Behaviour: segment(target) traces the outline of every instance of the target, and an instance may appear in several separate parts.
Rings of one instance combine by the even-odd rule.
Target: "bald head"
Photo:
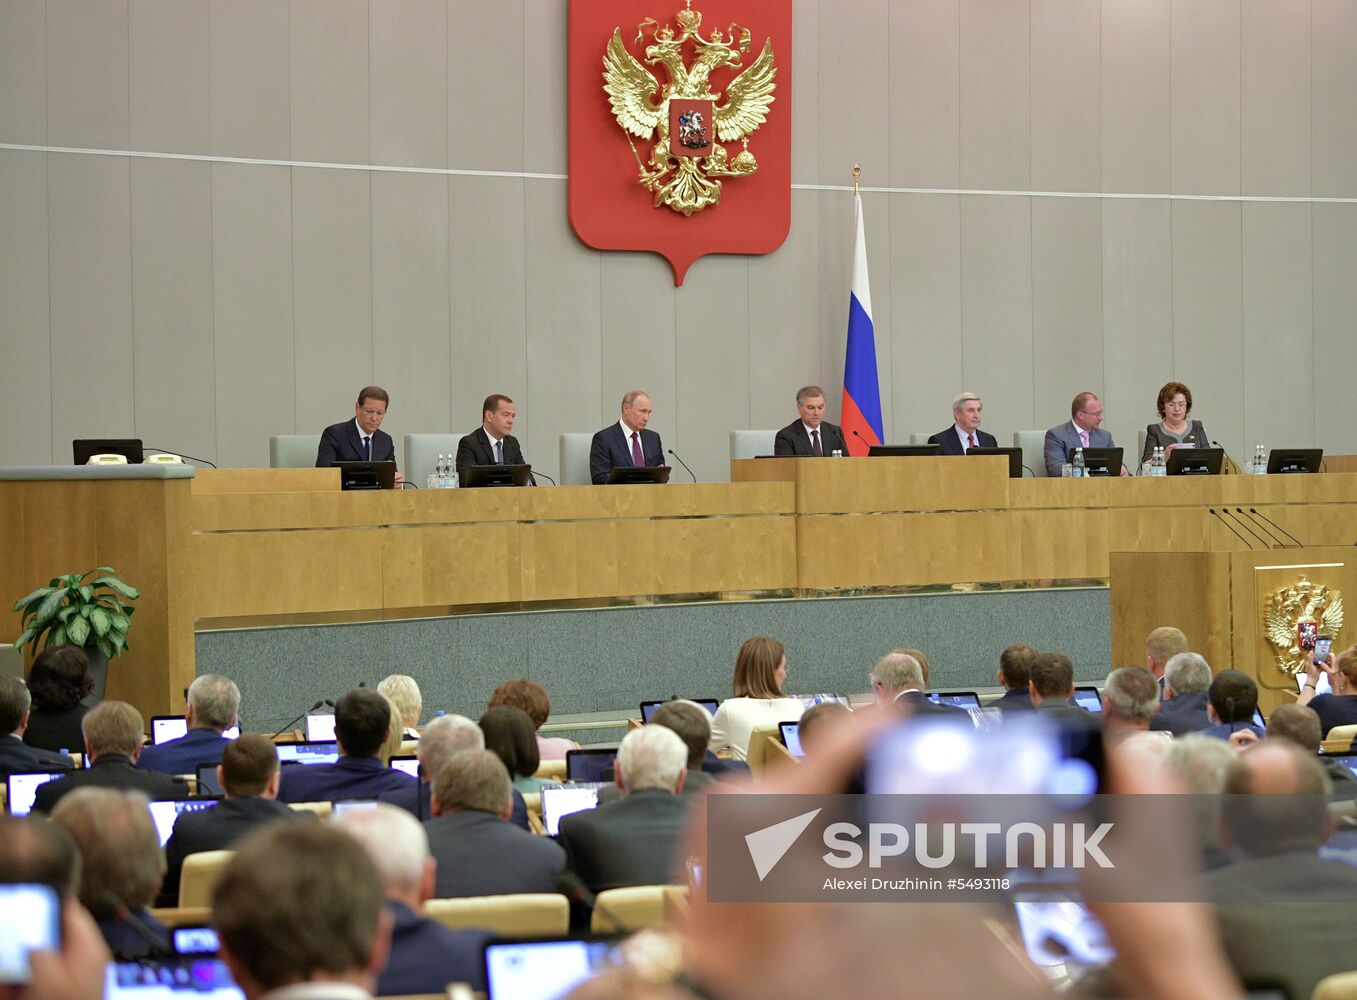
[[[1255,857],[1299,850],[1314,850],[1328,839],[1333,827],[1326,800],[1332,789],[1331,783],[1317,759],[1285,740],[1268,740],[1237,757],[1226,772],[1222,813],[1222,843],[1235,843],[1245,854]]]

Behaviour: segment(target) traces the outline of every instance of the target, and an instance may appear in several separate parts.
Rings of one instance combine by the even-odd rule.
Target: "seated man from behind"
[[[248,1000],[258,1000],[268,994],[346,1000],[359,1000],[370,995],[387,960],[391,937],[392,915],[386,906],[380,874],[363,847],[345,832],[323,824],[301,823],[264,828],[244,840],[222,875],[213,895],[213,922],[220,936],[222,958]]]
[[[1042,652],[1034,660],[1030,671],[1029,690],[1035,711],[1049,715],[1059,723],[1087,727],[1098,727],[1101,723],[1099,717],[1077,706],[1073,701],[1075,689],[1073,662],[1064,654],[1053,652]]]
[[[15,772],[63,771],[72,769],[71,759],[67,756],[27,745],[22,738],[29,721],[32,701],[27,686],[18,677],[0,676],[0,781]]]
[[[240,695],[237,685],[227,677],[209,674],[196,678],[188,689],[185,717],[188,729],[184,736],[157,746],[148,746],[142,752],[137,762],[139,768],[174,775],[193,775],[200,764],[215,764],[221,761],[224,749],[231,743],[222,734],[237,724]]]
[[[1202,731],[1205,735],[1228,740],[1234,733],[1245,730],[1250,731],[1261,740],[1266,733],[1252,721],[1257,708],[1258,689],[1253,679],[1238,671],[1226,669],[1215,676],[1208,689],[1209,702],[1207,712],[1211,725]]]
[[[969,721],[969,717],[963,709],[930,701],[925,694],[926,684],[923,670],[917,658],[909,653],[894,651],[880,658],[873,667],[870,675],[873,691],[878,705],[887,708],[895,707],[921,714],[953,717]]]
[[[1321,744],[1321,720],[1315,711],[1304,705],[1288,704],[1277,707],[1267,721],[1266,738],[1268,742],[1280,739],[1291,742],[1318,760],[1331,781],[1335,798],[1357,799],[1357,779],[1351,770],[1340,761],[1332,757],[1318,757]]]
[[[393,719],[388,699],[371,688],[358,688],[340,697],[335,707],[335,732],[340,758],[333,764],[293,765],[283,769],[278,797],[280,801],[287,803],[349,799],[376,799],[380,794],[414,785],[416,779],[402,772],[388,768],[378,756],[393,726],[399,726],[401,721]]]
[[[815,754],[826,734],[852,717],[852,711],[837,700],[814,705],[804,713],[799,721],[798,736],[804,756],[810,757]],[[684,794],[688,793],[688,786],[685,782]]]
[[[96,920],[114,959],[127,960],[164,955],[170,951],[168,930],[148,912],[160,887],[165,867],[159,840],[145,797],[138,792],[89,787],[76,789],[62,799],[52,814],[52,822],[71,836],[81,856],[78,898]]]
[[[1357,869],[1345,863],[1321,858],[1317,850],[1331,836],[1333,821],[1325,800],[1332,787],[1317,760],[1284,740],[1270,740],[1239,755],[1227,771],[1222,809],[1221,841],[1227,851],[1244,859],[1208,873],[1205,882],[1216,900],[1215,909],[1227,955],[1246,986],[1255,983],[1282,986],[1290,997],[1310,997],[1321,978],[1353,967],[1352,942],[1357,939]]]
[[[1212,680],[1212,671],[1206,660],[1197,653],[1185,652],[1173,655],[1166,664],[1163,677],[1163,700],[1150,727],[1152,731],[1163,731],[1179,736],[1208,729],[1212,724],[1207,714],[1209,701],[1208,690]]]
[[[105,701],[89,711],[81,721],[89,766],[63,777],[40,785],[35,796],[33,808],[37,811],[50,813],[63,796],[78,788],[93,786],[141,791],[150,799],[184,799],[190,794],[187,785],[159,772],[138,770],[135,765],[145,739],[143,717],[133,706],[121,701]]]
[[[177,819],[165,848],[167,869],[163,891],[165,895],[177,898],[184,859],[191,854],[230,848],[247,833],[266,823],[309,818],[276,801],[280,779],[279,763],[274,743],[263,735],[246,733],[235,741],[229,741],[217,770],[217,778],[225,793],[225,799],[210,809],[183,813]]]
[[[1103,731],[1108,742],[1120,742],[1136,734],[1149,732],[1151,722],[1159,708],[1159,689],[1154,676],[1142,667],[1125,667],[1112,671],[1108,676],[1102,693],[1103,719]]]
[[[566,854],[568,866],[593,893],[622,886],[662,884],[672,881],[686,808],[680,796],[687,773],[688,752],[681,739],[670,729],[651,723],[628,733],[620,745],[615,765],[615,780],[623,799],[562,818],[559,837]]]
[[[393,806],[379,804],[376,809],[350,810],[337,817],[334,824],[360,842],[381,875],[387,904],[393,919],[391,950],[386,966],[377,979],[377,996],[429,994],[444,994],[449,983],[467,983],[475,990],[485,990],[481,950],[491,934],[480,931],[455,931],[421,914],[423,906],[433,895],[437,865],[430,853],[425,828],[409,813]]]
[[[1039,651],[1029,645],[1021,643],[1008,647],[1001,653],[996,678],[997,682],[1004,688],[1004,695],[988,706],[1006,712],[1031,710],[1033,706],[1029,688],[1031,668]]]
[[[432,808],[434,817],[425,824],[431,852],[438,866],[434,897],[443,898],[503,894],[556,892],[559,875],[566,864],[564,852],[553,840],[536,836],[507,822],[512,810],[511,785],[505,764],[490,750],[468,750],[456,754],[442,767],[434,781]]]
[[[690,798],[706,790],[715,779],[713,775],[704,772],[702,768],[710,738],[710,717],[703,707],[691,701],[676,699],[665,703],[652,715],[651,724],[662,726],[675,732],[683,742],[687,750],[686,774],[681,796]],[[599,804],[615,801],[622,797],[621,788],[615,783],[599,789]],[[837,703],[827,703],[811,710],[808,715],[820,708],[834,707],[843,708]],[[804,731],[807,715],[803,715],[801,722]]]
[[[64,829],[40,817],[14,817],[0,813],[0,884],[38,884],[50,886],[62,899],[74,897],[78,887],[80,859],[75,843]]]

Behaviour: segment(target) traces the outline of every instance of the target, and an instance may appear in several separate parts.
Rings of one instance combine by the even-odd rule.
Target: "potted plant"
[[[15,603],[13,610],[22,613],[22,630],[14,644],[19,649],[30,645],[34,654],[46,647],[69,644],[83,647],[90,662],[89,674],[93,687],[86,703],[93,705],[103,699],[106,683],[108,661],[128,650],[127,635],[134,608],[130,602],[139,598],[139,591],[117,577],[113,567],[99,567],[83,574],[71,574],[53,578],[47,586],[39,588]]]

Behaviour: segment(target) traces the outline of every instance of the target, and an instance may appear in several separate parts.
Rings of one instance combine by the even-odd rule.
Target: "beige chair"
[[[211,906],[196,906],[190,907],[156,908],[149,911],[161,924],[171,929],[183,926],[203,926],[211,924],[212,916]]]
[[[1044,451],[1045,431],[1037,430],[1014,431],[1013,438],[1013,446],[1022,449],[1022,464],[1030,469],[1032,475],[1039,477],[1047,477],[1047,470],[1045,464]]]
[[[1344,725],[1331,728],[1321,746],[1325,753],[1345,753],[1350,750],[1354,739],[1357,735],[1357,725]]]
[[[503,937],[516,938],[565,935],[569,922],[569,905],[565,896],[557,894],[519,894],[430,900],[423,909],[426,916],[452,929],[486,928]]]
[[[534,776],[540,779],[552,781],[563,781],[566,776],[566,762],[563,758],[553,760],[541,760]]]
[[[179,908],[210,906],[213,890],[224,868],[233,855],[234,851],[222,850],[188,855],[184,860],[179,893]]]
[[[330,818],[332,811],[332,803],[328,801],[315,802],[291,803],[290,808],[297,811],[314,813],[317,818],[323,821]]]
[[[591,485],[592,481],[589,459],[593,433],[565,433],[559,436],[560,485]]]
[[[777,430],[750,430],[730,430],[730,460],[752,459],[761,456],[773,456]]]
[[[270,468],[301,468],[314,467],[319,449],[321,434],[312,435],[278,435],[270,438]]]
[[[427,481],[428,475],[434,470],[439,454],[445,455],[449,461],[455,461],[457,450],[462,434],[405,434],[403,440],[404,463],[403,468],[405,477],[421,489]]]
[[[928,433],[909,433],[909,445],[925,445],[929,443],[928,439],[931,435]],[[890,442],[884,442],[889,444]]]
[[[628,933],[647,928],[665,927],[686,912],[688,903],[688,887],[681,885],[652,885],[616,888],[598,894],[592,916],[591,931],[598,934]]]
[[[755,728],[751,734],[746,756],[746,761],[752,774],[760,774],[766,767],[779,765],[788,761],[797,762],[797,758],[789,752],[781,742],[780,729],[776,726]]]
[[[1357,1000],[1357,971],[1349,971],[1328,976],[1320,981],[1311,995],[1311,1000]]]

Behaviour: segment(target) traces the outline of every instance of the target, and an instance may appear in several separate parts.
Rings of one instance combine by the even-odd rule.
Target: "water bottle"
[[[431,489],[435,489],[439,488],[439,483],[441,456],[438,461],[426,477],[426,488]]]
[[[1162,477],[1167,475],[1167,451],[1162,445],[1159,449],[1158,468],[1157,475]]]
[[[1266,474],[1267,468],[1267,458],[1265,448],[1260,444],[1256,446],[1255,452],[1253,473],[1257,475],[1262,475]]]
[[[1080,478],[1087,476],[1087,471],[1083,448],[1079,447],[1075,451],[1072,464],[1073,464],[1072,476]]]

